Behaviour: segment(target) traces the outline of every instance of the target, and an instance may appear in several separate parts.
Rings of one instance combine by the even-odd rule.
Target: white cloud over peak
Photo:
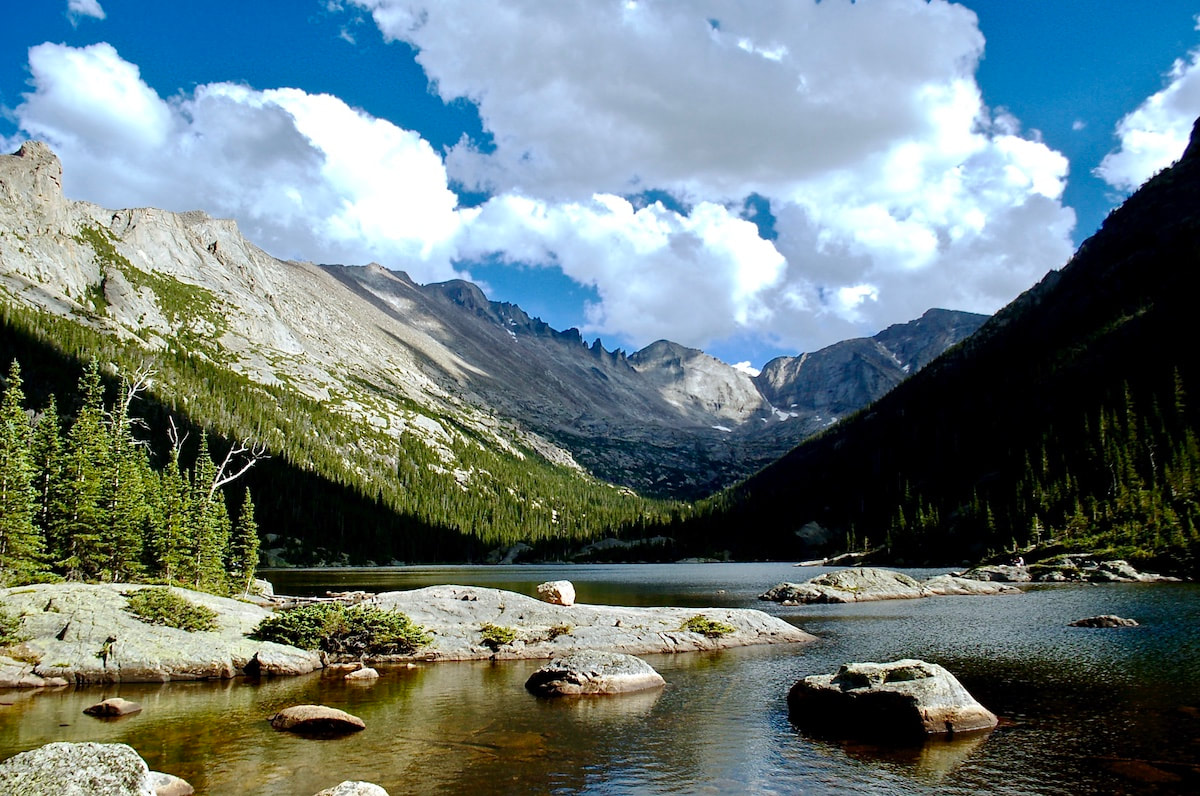
[[[1125,191],[1135,190],[1147,179],[1179,158],[1187,146],[1193,125],[1200,113],[1200,49],[1192,51],[1187,58],[1177,59],[1166,76],[1167,84],[1162,90],[1149,97],[1136,109],[1121,119],[1116,128],[1120,146],[1104,158],[1095,173],[1113,187]]]
[[[68,0],[67,9],[68,18],[74,22],[83,17],[88,17],[102,20],[106,18],[106,15],[98,0]]]
[[[492,141],[479,146],[463,141],[445,159],[451,179],[503,195],[520,195],[546,212],[592,202],[592,197],[662,190],[691,206],[738,206],[752,193],[769,200],[784,261],[766,281],[728,256],[723,271],[691,284],[678,282],[679,269],[648,260],[631,284],[628,266],[609,256],[573,268],[569,250],[555,250],[566,274],[589,273],[604,301],[591,320],[596,331],[629,335],[641,343],[646,311],[664,312],[662,327],[685,320],[658,304],[673,300],[706,310],[668,337],[700,346],[736,331],[772,337],[802,350],[913,318],[931,306],[992,312],[1070,256],[1074,213],[1061,202],[1069,165],[1063,155],[1021,135],[1017,119],[986,109],[973,76],[985,44],[973,12],[942,0],[892,0],[875,3],[767,1],[746,5],[712,0],[699,3],[503,0],[481,7],[466,0],[353,0],[370,13],[386,37],[410,44],[442,98],[474,101]],[[743,298],[718,300],[715,284]],[[638,314],[617,306],[617,300],[636,302]]]

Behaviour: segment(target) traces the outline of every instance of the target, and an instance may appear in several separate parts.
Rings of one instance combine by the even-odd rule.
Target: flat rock
[[[21,753],[0,763],[0,793],[18,795],[52,794],[56,796],[155,796],[146,763],[132,748],[124,744],[78,743],[57,742]]]
[[[779,618],[757,610],[724,608],[626,607],[579,604],[569,607],[554,605],[513,592],[486,588],[449,585],[377,594],[367,602],[382,608],[401,611],[434,634],[431,644],[408,656],[392,656],[391,660],[445,660],[549,658],[572,651],[589,650],[626,653],[633,655],[719,649],[760,644],[810,642],[816,638]],[[733,633],[710,637],[681,629],[685,622],[698,615],[732,626]],[[483,643],[480,627],[488,623],[517,630],[517,640],[493,649]]]
[[[835,675],[808,676],[794,684],[788,695],[789,713],[796,724],[817,732],[842,737],[903,742],[917,740],[933,735],[969,733],[993,729],[998,722],[996,716],[977,702],[952,674],[939,665],[911,659],[885,663],[851,663],[843,665]]]
[[[0,589],[0,604],[21,620],[21,632],[28,637],[22,649],[36,662],[31,673],[44,679],[59,678],[77,684],[233,678],[249,669],[261,674],[301,674],[321,667],[318,654],[245,637],[271,611],[267,608],[236,600],[178,588],[173,590],[193,603],[213,609],[217,614],[217,630],[194,632],[145,623],[126,610],[127,602],[122,593],[142,588],[138,585],[61,583]]]
[[[947,574],[932,577],[922,582],[923,587],[933,595],[939,596],[960,595],[976,595],[1019,594],[1021,589],[1003,582],[980,581]]]
[[[567,580],[559,580],[541,583],[537,588],[538,595],[545,601],[552,604],[564,606],[570,606],[574,604],[576,598],[576,594],[573,584]]]
[[[140,712],[143,708],[141,704],[117,697],[108,699],[85,708],[83,712],[88,715],[100,717],[118,717]]]
[[[1073,627],[1090,628],[1107,628],[1136,627],[1140,624],[1135,620],[1112,615],[1101,615],[1081,619],[1070,622],[1069,626]]]
[[[918,581],[902,573],[885,569],[865,567],[845,569],[821,575],[799,584],[781,583],[761,595],[759,599],[781,602],[812,603],[845,603],[893,599],[909,599],[929,596],[928,592]]]
[[[524,685],[530,692],[543,696],[605,695],[624,693],[661,687],[666,683],[660,674],[644,661],[631,655],[610,652],[580,651],[557,657],[534,672]]]
[[[335,786],[321,791],[313,796],[388,796],[387,791],[380,786],[372,783],[360,781],[344,781]]]
[[[285,708],[269,718],[274,729],[302,734],[323,735],[337,735],[360,731],[365,728],[365,723],[358,717],[341,710],[322,705],[300,705]]]

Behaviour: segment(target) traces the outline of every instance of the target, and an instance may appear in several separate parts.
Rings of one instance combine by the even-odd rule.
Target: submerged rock
[[[1103,628],[1136,627],[1140,624],[1135,620],[1112,615],[1100,615],[1081,619],[1070,622],[1069,626],[1073,627],[1090,628]]]
[[[380,786],[372,783],[360,781],[344,781],[333,787],[323,790],[313,796],[388,796],[388,792]]]
[[[135,750],[124,744],[78,743],[56,742],[22,753],[0,763],[0,794],[53,794],[57,796],[155,796],[148,767]]]
[[[574,604],[576,596],[573,584],[566,580],[544,582],[537,587],[537,594],[545,601],[552,604],[564,606],[570,606]]]
[[[117,697],[108,699],[84,709],[85,714],[98,717],[118,717],[140,712],[143,708],[141,704]]]
[[[959,734],[993,729],[998,722],[997,717],[975,700],[952,674],[939,665],[911,659],[886,663],[847,663],[834,675],[820,675],[805,677],[794,685],[788,695],[789,714],[796,724],[823,734],[875,740],[912,741],[939,734]]]
[[[269,720],[275,729],[302,734],[323,735],[336,735],[352,733],[365,729],[365,722],[358,717],[341,710],[322,705],[299,705],[286,708],[271,716]]]
[[[192,796],[196,790],[185,780],[177,776],[155,771],[149,773],[151,786],[155,796]]]
[[[666,684],[662,676],[643,660],[631,655],[607,652],[581,651],[558,657],[534,672],[524,686],[533,693],[544,696],[618,694],[660,687]]]

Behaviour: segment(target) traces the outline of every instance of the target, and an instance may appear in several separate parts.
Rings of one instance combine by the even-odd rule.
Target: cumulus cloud
[[[1061,154],[1021,135],[1018,120],[985,107],[973,76],[985,44],[972,11],[940,0],[902,0],[865,4],[836,2],[688,3],[632,2],[544,3],[528,0],[492,3],[353,0],[369,12],[386,37],[409,43],[443,99],[474,101],[491,139],[483,145],[463,141],[445,159],[452,180],[525,201],[504,206],[510,219],[522,208],[552,219],[593,204],[597,195],[626,196],[657,189],[692,207],[741,206],[751,194],[769,200],[779,238],[770,280],[740,262],[751,254],[750,241],[696,247],[695,279],[681,279],[685,246],[633,268],[619,257],[597,255],[585,264],[571,265],[573,246],[546,246],[567,273],[595,285],[603,300],[590,319],[595,331],[623,334],[641,343],[649,329],[676,326],[672,338],[698,346],[737,332],[769,336],[802,350],[913,317],[932,305],[991,312],[1069,257],[1074,215],[1061,201],[1069,164]],[[704,312],[672,312],[671,302]],[[514,226],[531,236],[537,224]]]
[[[1193,124],[1200,113],[1200,49],[1192,51],[1187,58],[1177,59],[1166,76],[1167,85],[1160,91],[1147,98],[1139,107],[1121,119],[1116,128],[1119,147],[1104,158],[1095,173],[1113,187],[1125,191],[1133,191],[1152,175],[1170,165],[1181,156],[1188,143]]]
[[[87,17],[102,20],[107,17],[98,0],[68,0],[67,16],[75,25],[80,18]]]
[[[190,94],[163,99],[141,79],[137,66],[125,61],[105,42],[80,49],[47,42],[28,52],[33,88],[14,112],[23,132],[51,143],[63,161],[66,193],[112,207],[150,205],[175,210],[202,208],[213,214],[236,218],[249,238],[277,255],[329,262],[379,262],[412,270],[418,279],[452,278],[453,242],[459,219],[440,156],[419,135],[350,107],[337,98],[288,88],[261,91],[229,83],[202,84]]]

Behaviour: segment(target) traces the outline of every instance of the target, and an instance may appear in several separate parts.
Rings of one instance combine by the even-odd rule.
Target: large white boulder
[[[573,584],[567,580],[558,580],[541,583],[537,588],[538,595],[545,601],[552,604],[564,606],[571,606],[575,603],[576,594]]]
[[[148,767],[135,750],[125,744],[77,743],[57,742],[16,755],[0,764],[0,794],[53,794],[57,796],[155,796]]]

